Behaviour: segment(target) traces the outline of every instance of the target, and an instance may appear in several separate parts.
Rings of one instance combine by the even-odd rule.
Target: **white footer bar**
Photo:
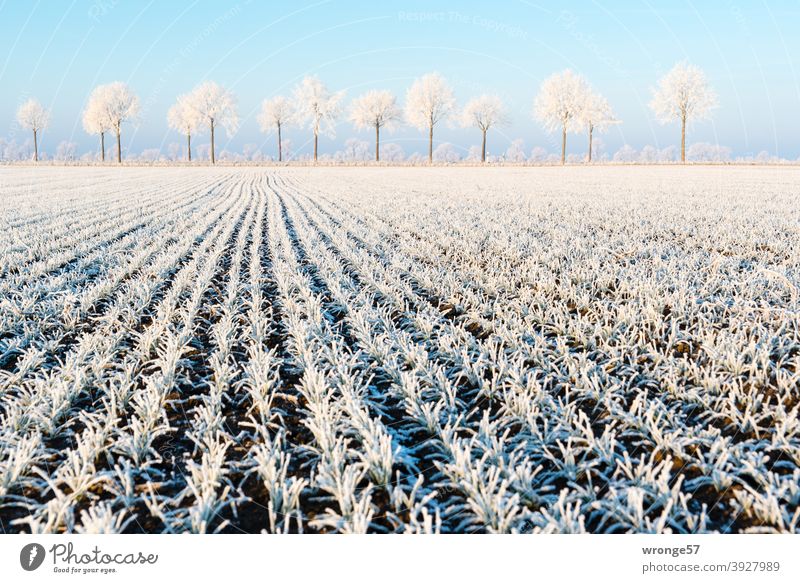
[[[506,581],[642,581],[751,581],[755,582],[800,581],[800,538],[796,535],[700,535],[696,536],[612,535],[522,535],[512,536],[450,535],[428,536],[223,535],[209,536],[173,535],[44,535],[0,535],[0,581],[98,580],[120,582],[172,582],[239,581],[245,577],[254,581],[350,581],[401,582]]]

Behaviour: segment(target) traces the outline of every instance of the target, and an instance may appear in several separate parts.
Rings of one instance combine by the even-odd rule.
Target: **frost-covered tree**
[[[614,154],[613,159],[614,162],[623,163],[631,163],[636,161],[637,157],[637,153],[635,149],[629,145],[625,144]]]
[[[260,149],[257,144],[253,143],[248,143],[243,145],[242,153],[245,160],[258,162],[262,161],[264,157]]]
[[[476,162],[480,161],[480,147],[474,145],[470,146],[464,159],[465,161],[470,162]]]
[[[210,133],[210,155],[211,163],[215,164],[215,133],[218,126],[224,127],[229,135],[237,130],[239,122],[235,97],[233,93],[216,83],[208,81],[195,87],[187,97],[187,103],[199,118],[199,123],[207,126]]]
[[[646,164],[652,164],[658,162],[658,150],[651,145],[645,145],[639,154],[639,162]]]
[[[541,122],[548,132],[562,130],[561,164],[564,164],[566,157],[566,137],[568,132],[577,132],[581,127],[580,115],[584,105],[589,89],[584,79],[569,69],[559,73],[554,74],[543,81],[534,103],[534,117]]]
[[[171,142],[167,147],[167,158],[171,161],[175,161],[179,160],[180,156],[181,149],[181,145],[175,142]]]
[[[529,161],[537,164],[541,164],[546,162],[549,156],[549,155],[546,149],[540,146],[535,146],[532,150],[529,157]]]
[[[455,99],[452,90],[444,78],[439,74],[434,72],[417,79],[407,91],[405,109],[405,117],[407,122],[414,127],[421,130],[427,129],[429,141],[428,148],[428,159],[429,163],[433,161],[433,140],[434,126],[450,116],[455,107]]]
[[[477,127],[482,133],[481,158],[481,162],[486,162],[486,143],[488,130],[492,127],[508,124],[508,119],[504,105],[499,97],[494,95],[484,95],[471,99],[465,106],[461,115],[461,123],[462,127]]]
[[[34,160],[39,161],[38,150],[38,136],[40,132],[46,128],[49,122],[49,113],[36,99],[27,99],[19,108],[17,112],[17,121],[23,127],[33,132],[34,148]]]
[[[694,143],[687,150],[687,156],[691,161],[702,162],[728,162],[731,158],[731,149],[727,147],[718,144],[702,143]]]
[[[659,80],[658,85],[653,91],[653,96],[650,106],[660,123],[665,124],[678,120],[681,124],[681,162],[685,162],[686,156],[686,131],[687,125],[694,121],[708,118],[712,110],[717,107],[718,102],[716,94],[710,86],[703,71],[696,66],[686,63],[678,63],[663,77]]]
[[[140,107],[140,102],[138,97],[131,89],[128,85],[122,82],[115,82],[108,85],[106,108],[107,113],[112,129],[116,132],[117,152],[117,162],[121,164],[121,127],[124,122],[132,120],[138,115]]]
[[[287,138],[283,138],[280,145],[280,148],[283,154],[283,157],[287,159],[292,159],[293,153],[293,142]]]
[[[678,155],[677,146],[671,145],[664,148],[659,151],[659,162],[676,162]]]
[[[433,153],[433,159],[439,162],[444,162],[449,164],[458,162],[462,159],[460,154],[454,145],[445,142],[439,145]]]
[[[525,145],[523,139],[514,139],[511,143],[505,153],[505,159],[509,162],[520,163],[525,162],[526,158],[524,148],[525,150]]]
[[[64,161],[71,161],[75,159],[76,152],[77,148],[77,144],[73,142],[67,141],[62,141],[57,146],[54,158],[55,160]]]
[[[17,144],[15,140],[13,140],[7,142],[0,137],[0,160],[23,160],[31,158],[32,154],[32,145],[30,139],[25,140],[22,144]]]
[[[177,101],[168,111],[167,116],[169,127],[185,135],[187,140],[187,158],[190,163],[192,159],[191,148],[191,135],[196,132],[202,120],[196,109],[191,106],[189,96],[183,95],[178,97]]]
[[[84,129],[87,133],[100,136],[101,161],[105,161],[105,134],[113,129],[105,106],[108,89],[108,85],[100,85],[93,90],[88,99],[87,105],[84,111],[82,120]]]
[[[333,138],[335,135],[335,121],[341,113],[341,102],[344,96],[344,92],[331,93],[317,76],[309,76],[304,78],[294,90],[294,95],[296,103],[296,119],[299,125],[305,125],[313,131],[314,139],[313,159],[316,163],[318,156],[318,139],[320,132]]]
[[[148,162],[152,163],[158,161],[161,157],[161,151],[157,148],[150,148],[142,151],[139,157],[140,161]]]
[[[765,150],[762,150],[755,156],[754,161],[758,163],[764,164],[769,163],[773,163],[778,161],[778,157],[774,156],[769,152]]]
[[[368,142],[354,138],[349,138],[345,143],[343,151],[336,152],[334,159],[338,161],[347,162],[362,162],[369,159],[369,146]]]
[[[351,105],[350,120],[358,130],[375,129],[375,161],[380,161],[380,132],[382,128],[392,131],[396,127],[401,117],[401,112],[396,102],[396,98],[391,92],[384,90],[372,90],[354,100]]]
[[[602,138],[596,137],[592,140],[591,157],[592,161],[596,160],[601,161],[608,159],[608,155],[606,152],[605,144]]]
[[[395,143],[389,143],[384,146],[382,155],[384,160],[391,162],[401,162],[405,160],[405,153],[402,147]]]
[[[84,115],[84,127],[90,133],[100,133],[104,161],[104,135],[107,130],[116,132],[117,152],[117,162],[121,164],[121,127],[124,122],[133,120],[138,114],[140,106],[139,99],[127,84],[120,82],[114,82],[109,84],[96,87],[91,94]]]
[[[614,116],[611,108],[606,98],[596,92],[589,90],[584,94],[584,100],[579,115],[580,122],[588,133],[588,152],[587,158],[590,164],[592,160],[593,144],[593,135],[595,130],[603,132],[611,125],[619,122]]]
[[[140,101],[138,97],[131,89],[128,85],[122,82],[113,82],[107,86],[105,93],[105,108],[106,114],[112,129],[116,133],[117,155],[117,162],[121,164],[121,127],[124,122],[134,120],[139,113],[140,105]]]
[[[283,160],[282,128],[293,119],[295,112],[294,108],[290,100],[283,96],[277,96],[270,99],[265,99],[262,104],[262,108],[258,118],[259,125],[263,132],[269,132],[275,129],[277,134],[278,156],[279,163]]]

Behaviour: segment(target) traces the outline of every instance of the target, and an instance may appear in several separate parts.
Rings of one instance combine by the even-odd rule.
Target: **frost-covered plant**
[[[799,526],[797,385],[800,381],[798,255],[792,236],[798,217],[781,170],[759,181],[734,169],[697,170],[692,181],[664,180],[677,171],[624,168],[627,192],[619,192],[620,168],[596,169],[591,185],[569,173],[541,180],[534,196],[517,171],[484,172],[443,170],[401,179],[377,167],[369,180],[357,173],[195,169],[157,177],[147,168],[65,177],[32,190],[29,175],[11,168],[4,175],[4,229],[0,236],[0,518],[13,529],[49,532],[148,530],[176,532],[242,529],[275,532],[796,532]],[[726,193],[717,197],[696,197],[709,184]]]

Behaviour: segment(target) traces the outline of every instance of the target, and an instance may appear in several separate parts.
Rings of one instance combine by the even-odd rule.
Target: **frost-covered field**
[[[0,173],[0,528],[9,531],[60,532],[280,532],[683,532],[800,531],[800,168],[629,168],[373,169],[7,168]]]

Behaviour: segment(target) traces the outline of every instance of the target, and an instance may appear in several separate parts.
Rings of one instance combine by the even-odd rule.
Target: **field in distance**
[[[800,532],[800,167],[392,168],[16,168],[0,171],[0,532]]]

